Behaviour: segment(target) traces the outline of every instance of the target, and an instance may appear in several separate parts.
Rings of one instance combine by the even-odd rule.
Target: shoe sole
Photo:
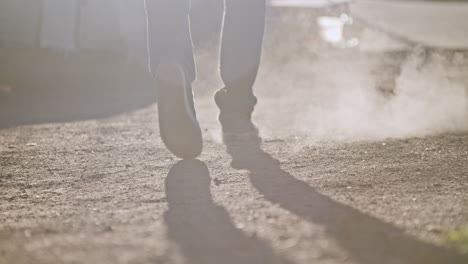
[[[171,64],[159,66],[157,74],[158,78],[158,102],[159,124],[161,139],[169,150],[178,157],[184,159],[190,159],[195,158],[201,154],[203,146],[202,135],[200,127],[194,113],[192,113],[186,89],[184,76],[182,71],[179,66]]]

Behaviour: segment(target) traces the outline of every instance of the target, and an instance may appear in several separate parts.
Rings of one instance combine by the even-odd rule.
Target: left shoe
[[[158,88],[158,104],[159,124],[161,139],[169,150],[178,157],[184,159],[191,159],[195,158],[201,154],[203,146],[202,133],[196,115],[194,107],[192,89],[190,84],[186,82],[183,70],[179,65],[172,63],[161,63],[157,70],[156,76]]]

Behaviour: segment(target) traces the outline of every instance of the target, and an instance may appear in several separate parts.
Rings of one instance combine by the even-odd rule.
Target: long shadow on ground
[[[264,242],[258,239],[250,237],[234,226],[227,211],[222,207],[214,203],[210,190],[211,179],[208,168],[203,162],[196,160],[185,160],[178,163],[172,167],[166,180],[167,201],[170,209],[165,213],[165,220],[167,224],[169,238],[178,244],[189,263],[198,264],[257,264],[261,263],[276,264],[286,264],[290,262],[275,254],[272,249]]]
[[[58,122],[66,122],[107,117],[137,109],[151,104],[156,101],[156,90],[153,79],[145,67],[124,57],[115,54],[95,51],[86,51],[78,53],[66,54],[52,50],[42,49],[28,49],[0,48],[0,129],[19,125]]]
[[[339,203],[320,193],[306,183],[295,178],[287,172],[281,169],[279,162],[261,149],[261,138],[248,143],[227,145],[227,151],[232,157],[232,167],[239,169],[245,169],[250,172],[249,176],[252,183],[268,200],[297,215],[311,222],[324,226],[329,237],[333,239],[358,263],[369,264],[405,263],[418,264],[450,263],[455,264],[468,263],[468,260],[454,251],[432,245],[418,240],[404,233],[404,231],[398,228],[343,204]]]

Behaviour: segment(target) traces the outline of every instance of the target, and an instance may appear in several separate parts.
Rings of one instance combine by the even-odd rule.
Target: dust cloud
[[[333,48],[323,44],[318,38],[317,17],[324,15],[329,15],[331,10],[284,8],[270,8],[268,12],[263,58],[255,89],[259,102],[254,114],[254,120],[259,126],[263,137],[268,140],[295,137],[303,139],[310,143],[325,140],[380,140],[388,138],[420,137],[434,134],[463,132],[468,130],[468,52],[428,52],[420,48],[411,48],[403,52],[375,53],[359,52],[355,49],[345,49]],[[213,92],[223,85],[217,73],[217,54],[211,43],[204,49],[198,49],[197,55],[198,75],[195,91],[199,98],[210,98]],[[384,94],[377,87],[379,79],[393,79],[385,76],[387,72],[378,66],[390,62],[394,67],[400,65],[401,73],[396,78],[393,94]],[[204,122],[216,122],[216,111],[210,111],[209,120]],[[212,104],[212,100],[196,102],[203,107]],[[215,140],[219,140],[218,131],[210,133]],[[213,39],[219,39],[219,33]],[[377,42],[386,42],[385,38]]]
[[[460,66],[450,65],[442,56],[436,55],[428,59],[421,65],[423,58],[411,53],[401,66],[401,74],[396,80],[396,85],[393,94],[384,94],[376,88],[377,75],[386,73],[373,71],[376,59],[351,57],[343,58],[318,57],[308,62],[304,59],[296,60],[287,66],[280,66],[284,70],[275,74],[271,71],[264,72],[259,80],[258,92],[260,100],[256,122],[260,123],[266,137],[295,136],[306,137],[312,140],[334,139],[341,140],[352,140],[396,138],[422,136],[447,132],[458,132],[468,130],[468,111],[467,78],[462,75]],[[279,67],[274,65],[263,65],[267,67]]]
[[[288,136],[306,137],[309,141],[332,140],[376,140],[391,138],[417,137],[449,132],[454,133],[468,131],[468,52],[431,51],[420,47],[410,47],[404,51],[382,52],[360,52],[356,49],[342,49],[329,47],[319,40],[315,20],[324,13],[320,10],[316,11],[292,9],[286,9],[270,15],[279,17],[271,20],[267,28],[263,62],[256,88],[260,100],[255,119],[262,129],[265,138],[276,138]],[[393,94],[384,94],[377,88],[380,79],[391,83],[391,79],[395,79]],[[387,67],[400,68],[400,74],[391,75]],[[382,43],[389,40],[387,36],[382,34],[381,39],[373,41]],[[363,29],[366,25],[361,25],[358,31]]]

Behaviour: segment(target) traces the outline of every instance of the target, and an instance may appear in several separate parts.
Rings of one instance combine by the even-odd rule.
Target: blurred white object
[[[321,32],[320,33],[322,38],[326,41],[332,43],[338,43],[342,41],[343,39],[343,29],[344,25],[343,21],[339,18],[335,17],[319,17],[318,19],[318,23],[321,28]]]
[[[402,1],[388,0],[384,1],[372,0],[354,0],[350,5],[350,9],[353,16],[362,20],[371,26],[409,41],[431,47],[450,49],[468,49],[468,2],[426,1]]]
[[[345,25],[351,25],[353,22],[352,18],[345,14],[343,14],[339,17],[322,16],[317,19],[318,24],[320,28],[320,35],[323,40],[337,47],[344,48],[351,48],[356,46],[360,43],[357,38],[345,39],[343,33]]]

